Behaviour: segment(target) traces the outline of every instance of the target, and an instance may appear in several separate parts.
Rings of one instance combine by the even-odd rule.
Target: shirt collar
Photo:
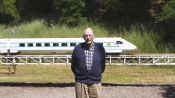
[[[89,48],[86,46],[86,42],[85,44],[85,48],[88,50],[95,48],[94,47],[94,42],[92,42],[91,46]]]

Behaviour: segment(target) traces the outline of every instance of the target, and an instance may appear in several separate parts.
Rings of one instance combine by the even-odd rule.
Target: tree
[[[163,32],[162,34],[162,38],[163,42],[170,43],[174,43],[175,41],[174,39],[175,35],[174,30],[175,32],[174,24],[175,26],[175,0],[154,0],[153,5],[151,11],[152,12],[152,16],[155,20],[156,25],[161,27],[161,31],[160,29],[159,33],[162,32]]]
[[[15,4],[16,2],[16,0],[0,0],[0,22],[7,23],[11,22],[13,20],[19,20],[20,18],[20,16]]]
[[[173,20],[175,20],[175,0],[169,0],[169,1],[165,3],[162,7],[161,12],[157,14],[156,19],[157,22],[163,22],[161,21],[170,22]]]
[[[71,26],[80,24],[82,22],[87,20],[85,19],[87,18],[83,17],[82,13],[85,7],[85,3],[84,0],[53,0],[54,6],[54,7],[57,11],[59,15],[59,23],[65,23]]]

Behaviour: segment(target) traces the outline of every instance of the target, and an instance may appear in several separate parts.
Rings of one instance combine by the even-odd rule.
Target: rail
[[[106,64],[113,65],[175,65],[175,54],[155,54],[157,55],[151,54],[153,55],[122,55],[118,56],[108,55],[106,57]],[[21,65],[30,64],[41,64],[45,65],[54,64],[70,64],[71,62],[71,55],[13,55],[9,56],[1,55],[0,58],[0,64],[4,64],[8,65],[13,64]]]

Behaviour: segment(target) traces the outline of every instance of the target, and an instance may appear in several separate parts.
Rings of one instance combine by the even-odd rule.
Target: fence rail
[[[153,55],[122,55],[118,56],[108,55],[106,57],[106,63],[112,65],[175,65],[175,54],[155,54],[157,55],[151,54]],[[1,55],[0,58],[0,64],[7,64],[5,65],[14,64],[22,65],[27,64],[42,64],[46,65],[51,64],[70,64],[71,62],[71,55],[13,55],[9,56]]]

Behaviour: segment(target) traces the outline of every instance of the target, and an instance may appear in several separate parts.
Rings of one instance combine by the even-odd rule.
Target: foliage
[[[105,17],[109,22],[109,20],[113,22],[117,22],[117,23],[121,21],[121,22],[128,23],[129,21],[129,24],[135,22],[133,21],[137,22],[146,20],[150,17],[149,16],[147,12],[149,9],[150,4],[150,0],[131,0],[133,1],[127,0],[110,0],[110,2],[108,2],[106,14],[105,12]]]
[[[158,14],[156,18],[157,22],[166,21],[166,22],[170,21],[175,20],[175,0],[170,0],[162,6],[162,9],[161,13]]]
[[[163,46],[167,48],[174,46],[175,28],[174,29],[175,21],[175,0],[118,0],[0,0],[0,24],[9,24],[15,25],[24,24],[31,21],[36,20],[44,20],[44,25],[37,28],[43,28],[43,30],[39,29],[40,30],[35,30],[37,29],[29,30],[33,28],[32,26],[23,31],[31,33],[30,35],[37,37],[42,36],[43,38],[43,34],[41,32],[47,31],[51,29],[50,27],[54,27],[65,26],[73,27],[82,28],[82,26],[90,23],[95,24],[99,24],[101,25],[97,28],[101,28],[107,34],[115,33],[114,35],[120,34],[127,35],[129,39],[134,38],[138,33],[138,37],[145,34],[145,40],[148,39],[152,45],[150,46],[152,51],[158,51],[153,48],[158,47],[157,43],[159,42],[164,44],[159,46],[163,47]],[[149,28],[144,33],[141,31],[131,30],[133,24],[142,24],[144,28]],[[120,27],[127,31],[127,34],[125,34],[126,32],[120,31]],[[149,40],[149,36],[154,36],[155,33],[156,37],[153,37]],[[11,32],[7,29],[1,32]],[[10,35],[10,33],[7,33],[6,36]],[[131,32],[138,32],[136,33],[129,33]],[[56,30],[52,31],[52,32],[56,32]],[[143,49],[147,49],[144,46]],[[49,28],[48,30],[44,29]],[[30,24],[33,25],[35,24]]]
[[[20,16],[15,4],[16,0],[0,0],[0,15],[1,19],[0,17],[0,22],[5,22],[9,21],[9,19],[19,20],[20,18]]]
[[[59,22],[62,24],[63,23],[65,23],[71,26],[77,25],[82,22],[87,20],[86,19],[86,18],[82,16],[82,13],[85,7],[85,3],[84,0],[53,0],[54,7],[56,8],[60,15],[61,16],[57,18],[59,18]]]
[[[92,21],[96,21],[109,22],[118,23],[122,24],[124,22],[129,24],[133,22],[143,22],[148,20],[153,21],[158,21],[158,22],[166,20],[174,19],[174,9],[175,1],[173,0],[132,0],[132,2],[129,0],[0,0],[0,12],[1,18],[3,14],[8,15],[14,18],[14,19],[8,21],[17,20],[19,20],[21,16],[21,20],[25,19],[30,20],[38,18],[42,18],[48,20],[48,22],[58,21],[58,23],[63,24],[65,23],[71,25],[75,25],[79,24],[84,23],[88,20]],[[157,20],[151,20],[150,16],[156,19]]]
[[[160,6],[156,8],[160,10],[156,12],[154,17],[155,19],[155,21],[156,25],[160,27],[161,29],[158,30],[157,33],[158,31],[161,36],[162,34],[161,42],[166,44],[167,45],[174,46],[175,39],[174,41],[175,33],[174,34],[175,29],[174,27],[175,23],[175,0],[160,0],[160,2],[156,2],[158,3],[156,4]]]

